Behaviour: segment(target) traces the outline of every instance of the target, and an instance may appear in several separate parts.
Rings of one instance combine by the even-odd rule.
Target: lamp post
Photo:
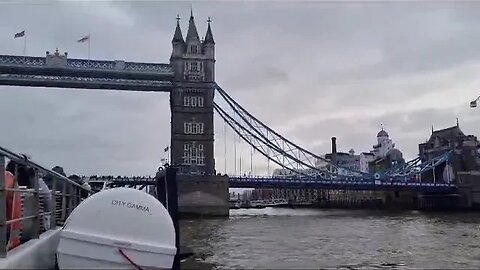
[[[478,97],[474,100],[470,102],[470,107],[473,108],[477,107],[477,103],[480,98],[480,96]]]

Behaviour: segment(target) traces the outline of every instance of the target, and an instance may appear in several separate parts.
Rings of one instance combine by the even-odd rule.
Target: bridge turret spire
[[[185,41],[184,41],[179,22],[180,21],[180,17],[177,13],[176,21],[177,20],[175,32],[172,41],[172,45],[173,49],[172,51],[171,58],[178,58],[182,56],[185,51],[186,46],[185,45]]]
[[[198,41],[200,40],[194,20],[193,11],[192,9],[191,11],[191,15],[189,21],[189,25],[187,33],[186,40],[187,42],[192,41]]]
[[[211,23],[211,19],[209,16],[207,22],[208,23],[207,30],[205,37],[204,44],[215,44],[211,28],[210,23]]]
[[[172,43],[177,43],[175,42],[184,43],[184,41],[180,26],[179,21],[180,21],[180,17],[177,13],[177,19],[176,17],[177,22],[175,31],[174,36],[172,40]]]

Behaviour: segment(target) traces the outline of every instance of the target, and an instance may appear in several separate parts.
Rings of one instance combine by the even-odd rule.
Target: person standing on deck
[[[43,179],[43,176],[42,178],[38,178],[39,184],[39,194],[43,203],[44,207],[43,212],[47,212],[54,213],[55,210],[53,205],[51,199],[52,196],[49,188]],[[52,218],[52,214],[48,214],[43,216],[43,222],[42,224],[45,231],[50,229],[51,228],[50,219]]]
[[[6,170],[16,177],[16,181],[19,186],[29,189],[33,189],[34,185],[35,177],[37,173],[34,169],[25,165],[12,161],[7,164]],[[52,212],[51,195],[50,191],[44,180],[38,177],[39,193],[40,200],[43,202],[43,209],[39,209],[44,212]],[[33,210],[34,198],[32,193],[24,193],[23,196],[24,203],[23,204],[23,215],[26,216],[34,215]],[[33,224],[33,219],[22,220],[22,242],[25,242],[31,239],[31,231]],[[44,215],[42,218],[42,226],[41,230],[48,230],[50,227],[50,215]],[[21,198],[20,192],[17,197]]]
[[[19,192],[13,191],[7,191],[6,200],[6,219],[8,220],[17,219],[22,217],[22,207],[21,196]],[[20,235],[23,235],[22,230],[22,221],[17,221],[10,224],[7,228],[8,250],[12,249],[20,245],[21,241]],[[18,180],[14,175],[15,171],[16,165],[10,161],[6,168],[5,175],[5,187],[12,189],[19,189]]]

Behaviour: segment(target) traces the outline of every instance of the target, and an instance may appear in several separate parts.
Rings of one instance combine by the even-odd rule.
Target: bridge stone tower
[[[185,214],[228,215],[228,181],[225,177],[215,176],[214,143],[214,120],[213,101],[215,89],[215,45],[209,19],[206,34],[204,40],[200,40],[192,12],[189,20],[188,31],[184,41],[178,17],[175,32],[172,41],[172,51],[170,63],[174,71],[174,87],[170,95],[171,117],[171,164],[179,168],[178,182],[179,194],[179,210]]]

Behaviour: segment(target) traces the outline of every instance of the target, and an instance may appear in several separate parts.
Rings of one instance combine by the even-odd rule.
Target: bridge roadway
[[[229,176],[229,188],[272,188],[295,189],[311,188],[312,189],[351,190],[380,191],[409,191],[425,193],[434,193],[439,194],[456,193],[457,187],[452,183],[432,183],[413,181],[405,181],[405,179],[385,180],[357,179],[334,179],[328,180],[305,177],[295,177],[253,176]],[[155,184],[155,178],[147,177],[100,178],[95,178],[111,182],[115,186],[127,186],[150,185]]]
[[[172,82],[174,75],[173,69],[170,64],[158,63],[148,63],[134,62],[97,60],[75,59],[69,59],[67,53],[61,54],[57,51],[51,55],[48,51],[45,57],[16,56],[12,55],[0,55],[0,85],[23,86],[50,87],[87,89],[98,89],[102,90],[110,89],[139,91],[170,92],[173,86]]]
[[[329,180],[310,178],[309,177],[303,178],[265,177],[231,176],[229,180],[230,188],[274,188],[297,189],[309,188],[314,189],[348,190],[382,191],[410,191],[426,193],[454,193],[457,189],[455,185],[450,183],[427,183],[417,182],[374,180],[369,179],[347,180],[343,179],[335,180],[336,179]]]

